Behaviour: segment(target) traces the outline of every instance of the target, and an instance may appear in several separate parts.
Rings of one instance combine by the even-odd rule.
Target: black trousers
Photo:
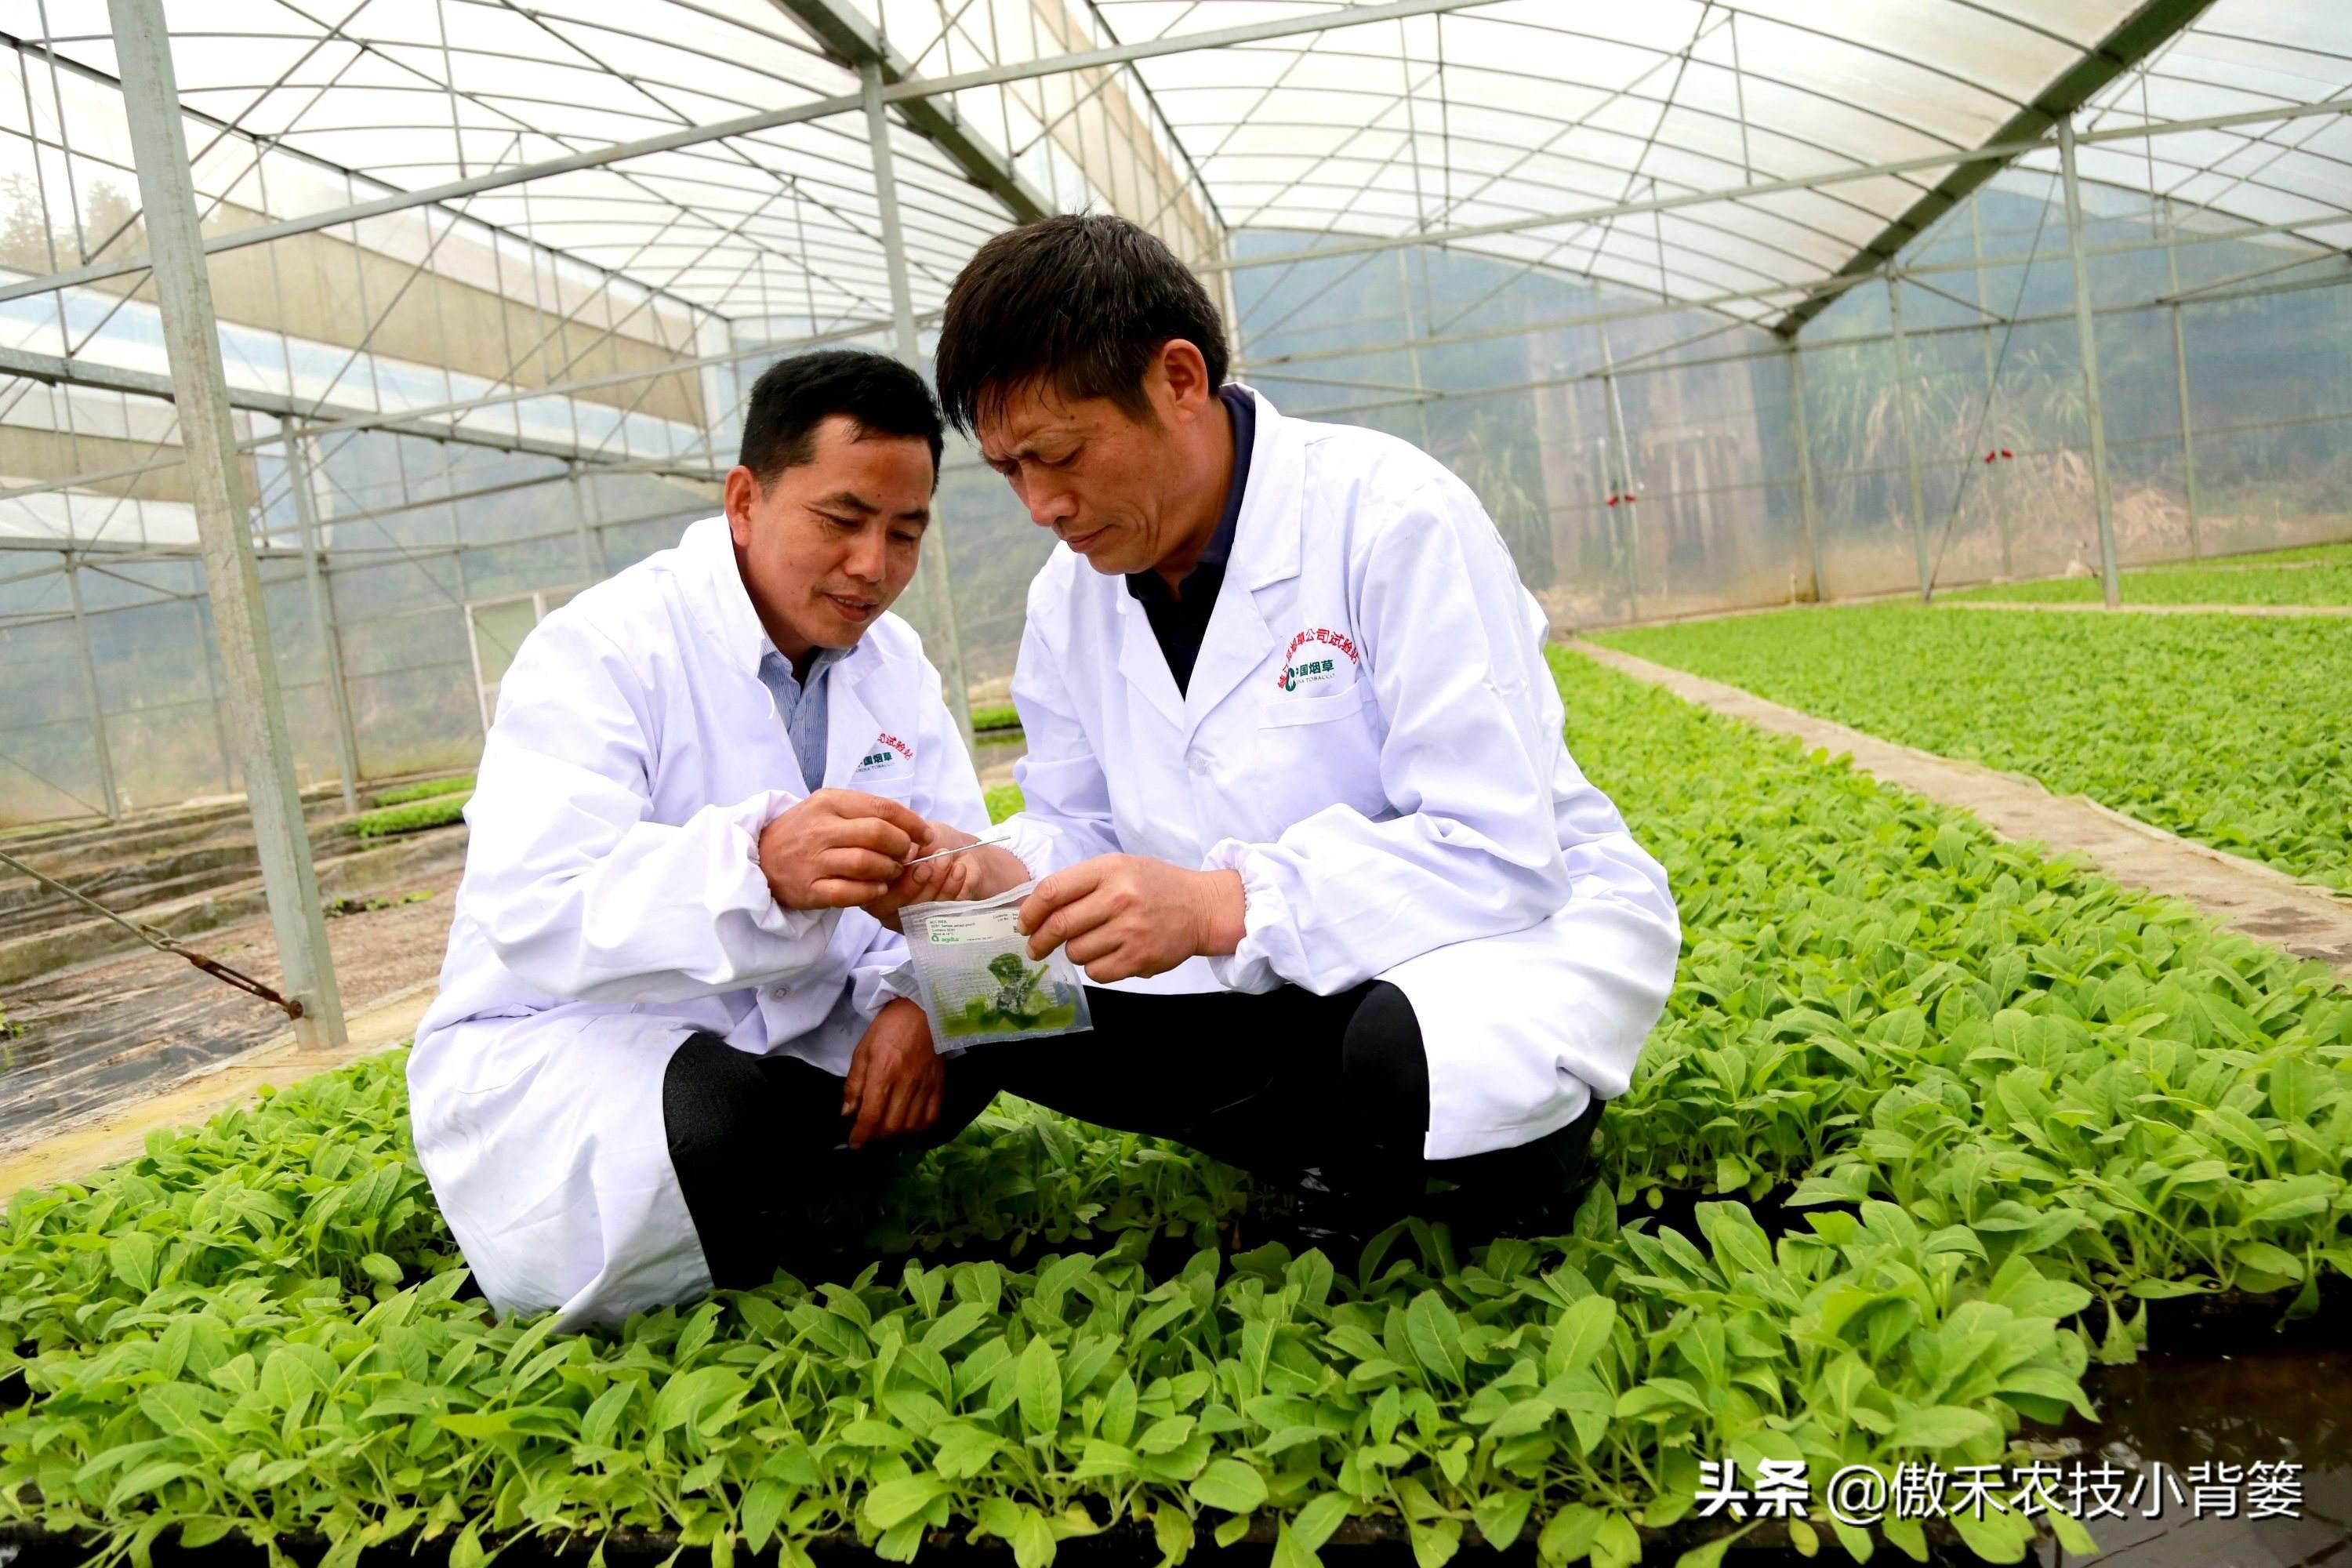
[[[1269,993],[1154,995],[1087,988],[1093,1031],[1008,1047],[998,1082],[1009,1091],[1082,1120],[1187,1144],[1275,1184],[1328,1199],[1315,1205],[1349,1228],[1375,1228],[1412,1211],[1496,1233],[1562,1215],[1586,1184],[1588,1144],[1602,1107],[1596,1100],[1575,1123],[1524,1145],[1462,1158],[1429,1162],[1422,1154],[1431,1102],[1428,1058],[1410,999],[1392,984],[1371,982],[1329,997],[1286,986]],[[1433,1181],[1451,1191],[1432,1194]]]
[[[1420,1153],[1430,1111],[1429,1069],[1417,1017],[1402,990],[1379,981],[1326,998],[1286,986],[1263,994],[1223,993],[1165,996],[1087,988],[1093,1030],[1044,1040],[978,1047],[949,1060],[941,1118],[925,1135],[847,1150],[839,1079],[797,1058],[750,1056],[705,1033],[690,1037],[671,1058],[661,1107],[673,1164],[717,1286],[745,1289],[859,1239],[886,1186],[909,1155],[954,1138],[1001,1089],[1087,1121],[1174,1141],[1250,1172],[1272,1186],[1311,1196],[1321,1216],[1362,1230],[1417,1211],[1493,1234],[1522,1226],[1559,1226],[1586,1180],[1588,1143],[1601,1110],[1597,1100],[1575,1123],[1525,1145],[1460,1159],[1428,1162]],[[1433,1197],[1433,1179],[1451,1190]]]
[[[847,1148],[848,1123],[840,1114],[844,1079],[804,1061],[780,1056],[759,1057],[733,1048],[714,1034],[698,1033],[681,1044],[666,1070],[661,1108],[670,1158],[717,1289],[749,1289],[765,1283],[780,1267],[798,1269],[819,1263],[828,1251],[858,1243],[887,1185],[911,1155],[953,1139],[984,1110],[997,1089],[986,1058],[950,1058],[939,1121],[923,1134]]]

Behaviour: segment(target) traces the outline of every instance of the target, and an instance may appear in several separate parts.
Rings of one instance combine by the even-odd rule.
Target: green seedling
[[[1610,634],[1600,641],[1907,744],[2032,776],[2058,795],[2078,794],[2173,832],[2352,892],[2352,821],[2344,782],[2352,776],[2352,731],[2342,694],[2352,689],[2352,639],[2342,618],[2087,615],[1864,605],[1823,612],[1801,611]],[[2319,567],[2277,576],[2317,576]]]
[[[1349,1258],[1220,1245],[1254,1228],[1258,1196],[1241,1174],[1181,1149],[1000,1100],[959,1138],[912,1163],[877,1207],[870,1265],[831,1279],[789,1278],[569,1338],[541,1319],[497,1322],[476,1296],[412,1153],[401,1057],[378,1058],[173,1133],[90,1180],[15,1196],[0,1237],[0,1378],[20,1391],[0,1415],[0,1520],[81,1537],[98,1560],[142,1564],[155,1543],[322,1542],[327,1568],[352,1568],[369,1546],[446,1545],[454,1568],[478,1568],[505,1545],[656,1531],[727,1568],[750,1552],[809,1568],[812,1544],[845,1541],[906,1563],[945,1531],[1045,1568],[1064,1542],[1122,1524],[1156,1542],[1161,1568],[1262,1522],[1279,1568],[1315,1568],[1343,1522],[1371,1520],[1407,1536],[1419,1568],[1530,1540],[1541,1568],[1628,1568],[1658,1527],[1693,1523],[1701,1458],[1803,1460],[1819,1485],[1838,1466],[2013,1461],[2030,1423],[2086,1414],[2093,1363],[2137,1353],[2153,1296],[2272,1289],[2296,1305],[2352,1268],[2344,1172],[2352,1161],[2352,1003],[2329,973],[1986,833],[1969,821],[1560,651],[1556,663],[1575,752],[1668,868],[1685,925],[1680,979],[1629,1094],[1602,1119],[1597,1181],[1560,1235],[1468,1247],[1416,1222]],[[1814,1536],[1814,1550],[1925,1557],[1925,1537],[1904,1523]],[[1999,1511],[1962,1533],[1990,1561],[2022,1557],[2028,1521]]]
[[[349,831],[362,838],[383,837],[442,826],[462,820],[466,805],[470,799],[470,793],[444,795],[383,810],[362,814],[349,820]]]

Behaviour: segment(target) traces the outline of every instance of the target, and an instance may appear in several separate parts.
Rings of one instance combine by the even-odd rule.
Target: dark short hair
[[[1221,315],[1200,280],[1159,238],[1128,220],[1104,214],[1049,216],[994,237],[982,246],[959,275],[949,295],[937,353],[936,378],[946,416],[967,433],[1009,393],[1045,377],[1066,399],[1106,397],[1137,418],[1150,414],[1142,382],[1153,356],[1171,340],[1184,339],[1201,350],[1213,386],[1224,384],[1230,361]]]
[[[938,404],[919,374],[890,356],[865,351],[826,350],[789,357],[772,364],[754,381],[746,410],[739,460],[766,487],[784,469],[814,459],[816,429],[830,416],[840,416],[851,420],[860,434],[924,439],[930,452],[936,488],[945,433]]]

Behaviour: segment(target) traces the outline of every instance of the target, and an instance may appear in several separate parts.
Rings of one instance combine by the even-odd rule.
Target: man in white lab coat
[[[1440,464],[1405,443],[1369,430],[1285,418],[1262,395],[1227,384],[1224,332],[1205,289],[1157,238],[1115,216],[1057,216],[996,237],[979,251],[950,291],[936,366],[942,405],[1043,525],[1064,542],[1033,583],[1013,689],[1029,747],[1017,776],[1027,798],[1009,846],[958,858],[954,891],[972,897],[1041,877],[1022,914],[1035,954],[1059,945],[1087,972],[1096,1034],[1052,1046],[1005,1047],[1003,1086],[1081,1117],[1181,1140],[1296,1188],[1346,1233],[1421,1203],[1432,1177],[1453,1184],[1456,1216],[1496,1225],[1552,1221],[1578,1184],[1601,1101],[1622,1092],[1671,985],[1680,931],[1664,873],[1569,755],[1543,616],[1475,495]]]
[[[725,479],[724,514],[690,525],[679,543],[576,595],[528,635],[505,678],[467,816],[472,832],[438,998],[420,1026],[408,1068],[415,1147],[437,1200],[484,1291],[501,1310],[560,1310],[566,1329],[766,1278],[798,1249],[829,1243],[828,1213],[850,1228],[898,1150],[953,1135],[993,1091],[937,1052],[905,973],[895,908],[923,896],[934,867],[903,867],[931,840],[927,819],[984,828],[982,792],[914,631],[887,612],[914,574],[943,441],[938,407],[919,376],[881,355],[831,352],[778,363],[757,381],[747,405],[740,462]]]

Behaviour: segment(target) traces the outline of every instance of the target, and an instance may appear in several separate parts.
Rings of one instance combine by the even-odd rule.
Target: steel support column
[[[859,69],[894,321],[894,353],[919,376],[922,366],[898,196],[881,65],[869,59]],[[951,598],[950,560],[944,519],[935,514],[924,531],[920,564],[933,635],[926,649],[941,671],[947,701],[968,754],[975,749],[965,668]]]
[[[2071,115],[2059,118],[2057,127],[2074,296],[2074,309],[2083,365],[2104,602],[2111,609],[2121,603],[2102,396],[2087,259],[2084,256],[2080,183],[2077,172],[2075,134]]]
[[[450,506],[449,510],[450,533],[446,552],[455,581],[455,601],[465,616],[478,683],[481,666],[478,653],[475,613],[466,562],[467,544],[457,507]],[[445,446],[440,448],[443,471],[441,494],[446,495],[457,489],[450,448]],[[478,701],[477,708],[482,738],[486,743],[495,712]],[[402,490],[404,497],[412,496],[403,466]]]
[[[212,637],[208,630],[201,595],[192,594],[184,600],[190,611],[195,656],[203,668],[209,711],[221,773],[221,788],[224,795],[236,792],[236,766],[223,711],[224,705],[211,652]]]
[[[1229,266],[1223,271],[1213,275],[1217,300],[1227,327],[1229,359],[1229,378],[1235,382],[1246,382],[1247,360],[1244,347],[1243,325],[1235,281],[1236,272]],[[1233,238],[1230,231],[1225,231],[1221,237],[1225,258],[1229,264],[1233,257]]]
[[[2174,297],[2169,310],[2176,364],[2177,389],[2183,450],[2185,505],[2192,560],[2201,558],[2201,531],[2196,469],[2190,387],[2186,360],[2180,286],[2170,197],[2163,200],[2163,220],[2169,293]]]
[[[323,542],[318,522],[316,497],[307,449],[310,438],[294,433],[289,422],[285,445],[289,487],[298,520],[300,552],[310,609],[323,651],[324,679],[335,731],[342,800],[346,812],[358,811],[356,785],[361,776],[354,722],[345,675],[339,624],[332,605],[331,588],[320,563]]]
[[[878,64],[869,61],[860,71],[866,132],[877,200],[877,211],[891,300],[894,353],[919,374],[920,354],[901,218],[895,182],[895,159],[887,105],[882,94],[882,73]]]
[[[64,557],[64,572],[87,710],[92,731],[95,755],[105,814],[110,818],[120,817],[121,810],[106,730],[89,626],[79,580],[79,566],[69,551]]]
[[[1787,344],[1792,437],[1796,451],[1802,521],[1811,575],[1813,601],[1819,603],[1827,601],[1826,581],[1818,527],[1817,503],[1805,409],[1805,387],[1801,344],[1791,338]]]
[[[1904,330],[1899,283],[1890,278],[1887,281],[1891,336],[1895,363],[1897,422],[1902,443],[1906,478],[1908,504],[1921,603],[1931,601],[1933,571],[1927,540],[1922,481],[1914,427],[1911,378],[1907,340]]]
[[[1612,502],[1607,510],[1612,520],[1612,537],[1620,556],[1627,621],[1638,620],[1639,542],[1633,506],[1633,479],[1615,372],[1612,351],[1605,321],[1599,324],[1605,429],[1612,472],[1605,479],[1611,489]],[[1593,285],[1596,307],[1601,291],[1597,279]]]
[[[1416,340],[1422,335],[1422,328],[1417,324],[1412,300],[1409,252],[1399,248],[1395,253],[1400,298],[1409,346],[1408,351],[1412,384],[1416,394],[1426,394],[1427,384],[1424,378],[1421,349]],[[1432,438],[1427,412],[1428,398],[1422,395],[1415,403],[1421,447],[1426,453],[1431,447]]]
[[[1980,201],[1972,195],[1969,198],[1976,297],[1979,314],[1986,319],[1981,339],[1986,377],[1985,423],[1989,426],[1998,386],[1999,363],[1991,326],[1994,314],[1990,307],[1982,243]],[[2006,579],[2013,575],[2012,522],[2008,507],[1994,507],[2000,542],[2001,576]]]
[[[247,520],[215,318],[188,159],[170,41],[160,0],[108,0],[169,364],[179,404],[181,434],[205,563],[215,637],[223,657],[257,849],[287,991],[302,1007],[294,1030],[300,1049],[334,1048],[345,1042],[345,1026],[310,855]]]
[[[601,529],[591,514],[597,509],[593,489],[583,479],[580,463],[568,464],[568,482],[574,516],[575,535],[583,583],[591,584],[601,581],[609,574],[605,565]]]

